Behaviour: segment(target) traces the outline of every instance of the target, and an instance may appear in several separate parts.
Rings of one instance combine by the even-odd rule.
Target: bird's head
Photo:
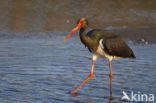
[[[88,20],[84,18],[81,18],[77,20],[77,24],[79,24],[80,21],[83,20],[82,26],[80,27],[84,27],[88,26]]]
[[[76,32],[82,27],[87,27],[88,25],[88,21],[84,18],[82,18],[78,20],[77,23],[77,24],[72,30],[64,39],[63,41],[65,42],[66,40]]]

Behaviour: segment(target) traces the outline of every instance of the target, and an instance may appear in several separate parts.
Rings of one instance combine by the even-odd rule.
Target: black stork
[[[88,50],[93,53],[92,61],[92,65],[91,72],[87,79],[86,79],[70,94],[73,94],[84,84],[91,78],[93,77],[94,64],[95,62],[99,57],[103,57],[108,59],[109,60],[110,76],[109,74],[110,80],[110,92],[112,96],[112,78],[113,74],[112,71],[111,62],[113,59],[128,58],[135,58],[135,56],[132,50],[125,42],[120,36],[116,35],[113,33],[109,31],[98,29],[93,29],[89,31],[88,30],[88,22],[85,18],[81,18],[80,20],[79,18],[77,25],[73,28],[71,32],[63,41],[65,41],[72,35],[77,31],[80,29],[79,35],[80,33],[80,39],[83,44],[87,47],[88,47]]]

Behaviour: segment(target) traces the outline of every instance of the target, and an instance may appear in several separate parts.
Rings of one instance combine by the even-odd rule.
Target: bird
[[[92,54],[93,52],[92,61],[92,65],[90,74],[77,88],[73,91],[69,93],[71,94],[75,94],[80,87],[84,84],[90,79],[93,77],[94,65],[96,60],[100,57],[105,58],[109,60],[109,66],[110,72],[109,76],[110,80],[110,94],[112,94],[112,82],[113,74],[112,70],[111,61],[114,59],[131,58],[136,58],[135,55],[132,50],[120,36],[115,34],[112,32],[107,30],[101,29],[93,29],[89,30],[88,25],[88,20],[84,18],[80,18],[77,23],[77,24],[68,35],[64,38],[64,42],[76,32],[79,30],[79,34],[81,42],[85,45]]]

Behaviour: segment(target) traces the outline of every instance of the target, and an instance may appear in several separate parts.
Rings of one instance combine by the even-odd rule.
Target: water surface
[[[1,35],[0,42],[0,102],[3,103],[101,103],[105,103],[109,101],[109,71],[108,60],[102,58],[97,60],[95,64],[94,77],[85,84],[78,91],[79,95],[77,97],[73,97],[67,93],[73,90],[89,75],[91,68],[91,63],[92,55],[81,43],[78,36],[74,36],[64,43],[62,41],[66,34],[56,33],[41,33],[39,34],[15,34]],[[116,60],[112,61],[112,67],[114,75],[113,78],[113,98],[112,102],[120,102],[123,95],[122,92],[123,90],[129,94],[133,91],[137,93],[139,90],[141,93],[152,94],[156,93],[156,68],[155,70],[156,64],[155,65],[156,57],[156,44],[141,46],[143,45],[135,44],[135,45],[131,43],[130,46],[134,51],[137,58],[135,59],[128,59]]]

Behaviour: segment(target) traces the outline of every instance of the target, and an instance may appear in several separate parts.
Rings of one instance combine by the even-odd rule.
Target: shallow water
[[[60,33],[50,33],[44,34],[39,34],[11,34],[1,36],[0,41],[0,102],[3,103],[94,103],[109,102],[109,73],[108,60],[102,58],[97,60],[95,64],[94,77],[81,87],[78,91],[79,95],[75,97],[73,97],[67,93],[73,90],[89,75],[91,67],[91,62],[92,56],[79,40],[79,36],[74,36],[64,43],[62,41],[65,35]],[[133,90],[136,94],[139,90],[141,93],[152,94],[156,93],[156,63],[155,65],[156,57],[156,44],[142,46],[138,44],[134,45],[133,44],[129,44],[134,51],[137,58],[135,59],[128,59],[116,60],[112,61],[112,67],[114,75],[113,78],[113,98],[112,102],[120,102],[123,95],[122,92],[123,90],[129,95]]]

